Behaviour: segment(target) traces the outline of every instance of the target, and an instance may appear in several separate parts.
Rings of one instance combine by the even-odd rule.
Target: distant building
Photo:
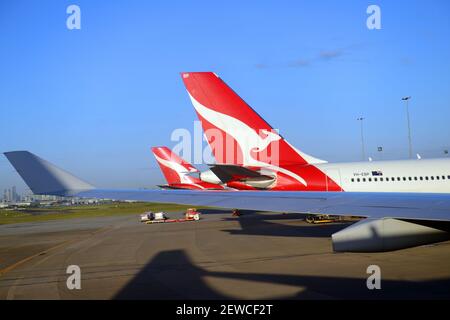
[[[13,186],[11,190],[11,192],[12,202],[16,202],[20,201],[20,199],[19,195],[18,195],[16,190],[16,186]]]
[[[70,205],[95,205],[101,203],[110,203],[110,200],[96,199],[90,199],[71,197],[65,197],[49,195],[41,195],[27,194],[22,196],[18,194],[15,186],[11,187],[11,188],[3,190],[3,197],[4,198],[0,197],[0,201],[1,207],[7,207],[28,206],[32,205],[37,206]]]
[[[17,192],[16,186],[14,186],[8,189],[4,189],[3,194],[2,202],[7,203],[11,203],[20,202],[21,198],[21,197]]]

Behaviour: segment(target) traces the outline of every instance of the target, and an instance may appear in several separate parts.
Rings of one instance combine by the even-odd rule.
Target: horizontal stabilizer
[[[241,166],[236,165],[220,164],[216,164],[211,166],[211,170],[221,181],[225,183],[234,180],[238,179],[253,178],[259,178],[263,177],[269,179],[274,178],[269,176],[264,175],[257,171]]]

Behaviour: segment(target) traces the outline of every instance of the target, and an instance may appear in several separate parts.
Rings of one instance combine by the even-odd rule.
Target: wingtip
[[[17,150],[13,151],[7,151],[2,153],[6,156],[10,155],[15,154],[25,153],[32,154],[32,153],[26,150]]]
[[[66,171],[43,159],[28,151],[10,151],[4,153],[8,160],[32,191],[36,194],[61,195],[70,195],[82,191],[91,190],[95,188],[94,186],[80,179]]]

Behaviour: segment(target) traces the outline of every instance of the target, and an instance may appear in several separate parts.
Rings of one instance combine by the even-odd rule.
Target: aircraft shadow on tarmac
[[[298,225],[289,225],[281,223],[284,220],[301,220],[305,215],[295,213],[287,214],[282,214],[278,213],[274,214],[260,214],[252,212],[248,212],[238,218],[241,230],[222,230],[232,235],[255,235],[266,236],[289,237],[314,237],[316,238],[329,237],[333,234],[349,226],[355,222],[345,222],[317,225],[310,224]],[[236,218],[227,218],[224,220],[233,220]]]
[[[382,290],[368,290],[366,286],[366,278],[362,274],[359,278],[295,275],[208,271],[194,264],[183,250],[174,250],[159,253],[143,267],[141,271],[113,298],[118,299],[238,299],[239,297],[229,296],[212,287],[205,281],[205,277],[217,279],[217,281],[230,279],[235,280],[253,281],[268,285],[266,290],[270,293],[270,286],[276,284],[298,287],[297,293],[284,296],[264,297],[279,299],[403,299],[450,298],[450,278],[421,282],[415,282],[400,280],[381,280]],[[244,293],[246,284],[243,283],[239,290]]]

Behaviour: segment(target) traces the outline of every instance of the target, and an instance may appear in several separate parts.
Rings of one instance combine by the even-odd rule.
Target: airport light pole
[[[365,161],[365,149],[364,140],[363,123],[364,117],[360,117],[356,119],[359,121],[360,121],[361,135],[361,145],[362,157],[362,161]]]
[[[411,98],[411,96],[407,96],[402,98],[402,101],[405,101],[406,105],[407,120],[408,128],[408,134],[409,152],[409,157],[411,160],[412,156],[412,149],[411,134],[410,125],[409,108],[409,101]]]

